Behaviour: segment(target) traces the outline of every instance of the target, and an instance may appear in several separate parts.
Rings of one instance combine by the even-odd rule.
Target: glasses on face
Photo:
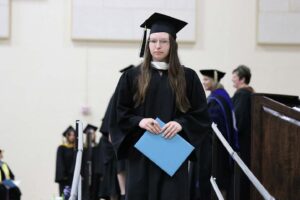
[[[156,45],[158,43],[161,45],[165,45],[169,44],[169,40],[165,39],[157,40],[159,39],[149,39],[149,44],[152,45]]]

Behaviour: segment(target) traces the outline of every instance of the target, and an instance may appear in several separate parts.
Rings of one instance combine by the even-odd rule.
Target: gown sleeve
[[[65,169],[63,155],[63,150],[62,146],[59,146],[57,150],[56,165],[56,171],[55,178],[55,182],[59,183],[59,182],[63,181],[65,177],[65,172],[64,174]]]
[[[185,70],[186,78],[187,96],[190,103],[191,107],[186,113],[183,113],[178,117],[173,120],[177,122],[182,126],[183,130],[187,136],[192,145],[197,148],[201,145],[203,139],[207,134],[211,133],[211,122],[208,114],[206,97],[201,83],[196,73],[192,70]]]
[[[235,113],[236,119],[238,119],[236,123],[237,123],[237,128],[240,132],[239,133],[241,134],[245,132],[243,131],[250,129],[251,123],[250,125],[251,118],[250,120],[251,114],[250,115],[251,109],[251,99],[250,101],[251,96],[243,93],[241,92],[239,92],[235,94],[233,100]]]
[[[117,103],[117,107],[113,107],[117,109],[117,113],[116,118],[120,125],[121,129],[130,132],[135,129],[143,118],[142,116],[138,116],[133,113],[134,103],[133,99],[134,93],[134,85],[133,87],[135,77],[131,75],[128,73],[124,73],[120,79],[115,95],[115,103]]]
[[[138,116],[133,113],[134,103],[133,101],[134,89],[133,87],[134,77],[132,73],[124,72],[121,77],[116,88],[114,95],[111,101],[111,105],[109,119],[109,131],[111,135],[112,143],[116,152],[118,159],[125,158],[127,153],[128,147],[132,144],[131,137],[128,137],[128,134],[134,132],[138,131],[140,129],[138,125],[143,118],[142,116]]]

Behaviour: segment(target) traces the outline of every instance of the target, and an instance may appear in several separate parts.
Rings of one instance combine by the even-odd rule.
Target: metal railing
[[[215,180],[217,180],[212,176],[211,175],[210,182],[215,192],[218,199],[220,200],[224,200],[224,199],[220,190],[217,185],[217,184]]]
[[[232,148],[222,134],[217,127],[218,126],[214,123],[212,123],[212,127],[216,135],[228,152],[232,158],[238,165],[242,170],[258,191],[263,197],[266,200],[274,200],[276,199],[272,196],[270,194],[265,188],[254,175],[244,163],[240,157],[238,155]]]

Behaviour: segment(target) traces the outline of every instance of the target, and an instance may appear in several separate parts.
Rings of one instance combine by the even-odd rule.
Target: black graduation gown
[[[111,109],[114,96],[115,95],[113,95],[110,100],[108,105],[104,116],[102,122],[100,129],[101,134],[102,132],[103,142],[103,160],[105,164],[109,162],[110,161],[115,158],[115,153],[112,145],[110,141],[109,143],[108,136],[109,138],[109,123],[110,111]]]
[[[90,146],[85,146],[83,150],[82,161],[81,167],[82,185],[82,196],[84,200],[90,200],[90,195],[91,177],[91,167],[92,151],[92,147]]]
[[[21,193],[20,189],[17,186],[9,187],[6,186],[1,182],[8,179],[5,174],[2,168],[1,164],[0,162],[0,167],[1,179],[3,180],[0,180],[0,200],[20,200],[21,198]],[[14,175],[12,171],[11,170],[8,165],[7,165],[9,172],[10,180],[14,180]]]
[[[102,146],[101,139],[100,139],[99,143],[95,146],[92,149],[92,175],[91,196],[91,200],[96,200],[100,199],[98,198],[99,190],[101,186],[101,179],[103,176],[103,156],[101,150],[101,144]]]
[[[211,170],[212,168],[212,130],[210,135],[209,133],[205,138],[204,138],[201,146],[199,149],[195,150],[197,158],[198,159],[194,162],[190,162],[189,176],[190,192],[190,200],[210,200],[211,198],[211,187],[210,178],[212,174]]]
[[[108,138],[109,136],[109,115],[112,104],[112,102],[113,96],[110,100],[103,119],[101,124],[100,131],[102,134],[101,140],[102,144],[101,146],[101,150],[103,154],[103,176],[101,186],[99,192],[99,197],[104,198],[108,198],[115,195],[120,195],[120,190],[117,177],[117,158],[115,152],[111,143]]]
[[[161,71],[162,75],[155,68],[151,68],[151,78],[144,103],[135,108],[133,98],[137,88],[137,78],[140,71],[140,67],[136,67],[131,69],[124,73],[120,79],[116,90],[113,104],[110,115],[110,130],[112,137],[112,141],[119,157],[128,157],[126,192],[126,199],[133,200],[139,200],[143,199],[152,200],[189,200],[188,177],[188,164],[186,160],[175,174],[171,177],[133,147],[136,142],[142,135],[144,131],[138,125],[143,118],[154,118],[159,117],[163,122],[176,121],[182,125],[183,129],[179,134],[192,144],[194,147],[199,148],[203,138],[208,132],[210,128],[210,122],[207,111],[207,105],[204,90],[196,73],[191,69],[184,67],[186,83],[186,91],[187,97],[191,105],[191,109],[187,112],[183,113],[176,109],[175,96],[169,83],[167,71]]]
[[[59,184],[59,195],[61,195],[65,186],[71,186],[73,177],[74,169],[76,158],[76,152],[74,147],[70,147],[66,145],[60,145],[57,150],[56,165],[56,167],[55,182]]]
[[[246,87],[248,88],[242,88],[236,91],[232,99],[232,100],[234,107],[236,117],[237,127],[239,131],[240,154],[241,158],[249,168],[250,166],[250,162],[251,128],[251,98],[253,91],[254,90],[250,87]],[[241,173],[240,192],[240,198],[246,200],[250,198],[250,182],[248,178],[243,174],[245,173]]]
[[[82,181],[82,195],[84,200],[92,200],[97,199],[98,194],[98,190],[101,172],[98,173],[99,170],[101,170],[101,165],[97,162],[102,162],[101,158],[101,154],[97,156],[98,152],[98,144],[96,143],[87,142],[87,146],[85,148],[84,146],[83,154],[81,172],[83,180]],[[87,141],[90,139],[88,135],[87,140]],[[97,167],[100,167],[100,169],[97,169]]]
[[[237,151],[239,147],[238,142],[237,135],[237,131],[235,127],[234,120],[233,106],[230,98],[227,92],[223,89],[218,89],[213,91],[208,98],[208,108],[211,119],[214,123],[216,123],[218,128],[232,148]],[[216,181],[220,189],[227,191],[227,199],[231,199],[230,198],[232,194],[233,169],[234,163],[229,154],[225,148],[216,136],[214,136],[213,147],[213,174],[216,178]]]
[[[113,147],[106,136],[102,136],[101,141],[102,139],[102,148],[101,148],[103,152],[103,175],[101,183],[101,186],[99,190],[98,197],[104,198],[108,198],[115,195],[120,195],[120,190],[117,177],[117,159],[113,149]]]
[[[103,159],[100,141],[98,144],[94,142],[94,146],[90,145],[90,147],[84,147],[83,153],[82,164],[81,172],[83,180],[82,181],[82,193],[83,199],[88,200],[99,200],[98,195],[101,182],[101,179],[103,175]]]

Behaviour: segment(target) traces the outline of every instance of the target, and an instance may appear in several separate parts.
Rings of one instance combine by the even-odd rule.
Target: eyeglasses
[[[160,40],[154,39],[150,39],[149,42],[149,44],[154,45],[158,43],[161,45],[165,45],[169,44],[169,40],[165,39]]]

